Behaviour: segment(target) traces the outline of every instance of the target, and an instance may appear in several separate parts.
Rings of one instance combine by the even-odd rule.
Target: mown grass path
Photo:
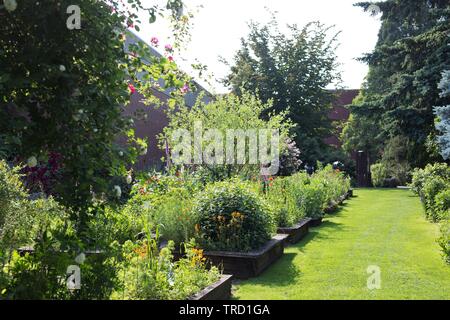
[[[235,287],[234,297],[240,299],[450,299],[450,266],[443,261],[436,239],[439,233],[438,226],[425,220],[419,199],[408,190],[386,189],[356,189],[354,198],[348,201],[336,214],[327,216],[320,227],[311,229],[309,235],[299,243],[286,249],[283,257],[259,277],[238,283]],[[381,273],[381,288],[372,290],[367,289],[367,268],[371,265],[379,266]]]

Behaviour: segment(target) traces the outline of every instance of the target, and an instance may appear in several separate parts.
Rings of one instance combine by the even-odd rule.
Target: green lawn
[[[425,220],[419,199],[407,190],[385,189],[356,189],[354,198],[348,200],[338,213],[327,217],[321,227],[310,229],[309,235],[299,243],[286,249],[283,257],[259,277],[238,283],[235,287],[234,296],[239,299],[450,299],[450,266],[443,261],[436,239],[439,233],[437,226]],[[379,266],[381,273],[381,289],[367,289],[368,269],[369,264]]]

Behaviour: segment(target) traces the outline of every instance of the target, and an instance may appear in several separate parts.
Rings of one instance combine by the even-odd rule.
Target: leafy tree
[[[437,114],[438,120],[436,123],[436,129],[442,134],[437,137],[437,141],[440,147],[442,157],[446,160],[450,159],[450,105],[446,105],[448,106],[436,107],[434,109],[436,116]],[[443,77],[438,87],[441,89],[441,97],[450,97],[450,71],[448,70],[443,73]]]
[[[326,87],[340,79],[340,74],[336,70],[337,65],[335,52],[337,39],[337,34],[331,34],[333,27],[326,27],[318,22],[309,23],[301,29],[296,25],[287,25],[288,33],[284,34],[279,29],[274,17],[267,26],[251,22],[249,35],[242,39],[241,49],[236,53],[230,73],[223,82],[230,86],[233,92],[239,95],[244,91],[257,92],[263,102],[273,100],[273,105],[268,111],[288,111],[289,118],[297,125],[294,132],[296,136],[295,141],[302,152],[301,158],[311,163],[322,159],[325,146],[323,139],[331,134],[332,126],[327,116],[334,95]]]
[[[82,221],[87,208],[95,194],[107,193],[114,195],[110,179],[113,175],[125,177],[130,164],[146,149],[145,141],[134,138],[131,119],[123,116],[123,109],[130,100],[131,83],[149,97],[151,84],[162,78],[167,86],[180,87],[185,83],[180,77],[175,64],[166,57],[155,58],[143,43],[135,43],[126,48],[124,44],[130,27],[138,31],[140,22],[138,13],[146,11],[152,24],[158,15],[168,11],[182,25],[188,23],[188,18],[179,16],[180,0],[167,0],[167,7],[145,6],[141,0],[129,0],[127,6],[121,1],[110,0],[100,1],[81,0],[77,1],[62,0],[31,3],[17,2],[15,6],[8,6],[0,10],[2,21],[0,28],[0,139],[0,155],[16,162],[28,161],[28,166],[41,169],[44,177],[49,154],[56,153],[60,155],[60,175],[52,191],[64,204],[79,210]],[[77,5],[81,11],[80,29],[72,28],[72,16],[71,5]],[[129,143],[124,149],[115,143],[120,136],[127,136]],[[184,27],[178,27],[181,34]]]
[[[259,175],[260,163],[255,163],[251,161],[249,152],[257,143],[261,143],[258,129],[279,130],[279,156],[288,152],[287,142],[289,137],[289,132],[293,127],[292,122],[288,119],[285,111],[278,114],[270,113],[267,120],[262,119],[261,115],[272,107],[271,102],[263,103],[254,95],[244,92],[241,97],[232,94],[223,96],[207,104],[203,103],[201,96],[193,107],[182,106],[168,113],[169,125],[164,129],[164,133],[160,138],[164,148],[166,140],[172,152],[172,158],[176,158],[175,164],[194,164],[197,169],[205,170],[213,180],[221,180],[237,175],[252,177]],[[205,153],[213,156],[217,162],[209,163],[205,159]],[[234,130],[235,136],[228,139],[229,130]],[[215,137],[221,137],[221,143],[217,146]],[[229,152],[228,145],[235,147],[233,151]],[[244,161],[238,161],[241,153]],[[258,153],[258,160],[262,159]],[[251,139],[256,137],[256,141]],[[203,154],[198,152],[203,150]]]
[[[433,160],[433,153],[427,149],[427,142],[435,133],[432,108],[442,102],[437,86],[442,71],[448,69],[450,59],[449,55],[448,36],[450,26],[448,1],[437,0],[425,1],[388,0],[384,2],[376,2],[382,12],[381,19],[382,23],[375,50],[361,59],[369,65],[369,71],[362,98],[353,105],[352,112],[359,122],[365,126],[379,126],[380,134],[376,135],[384,138],[387,142],[391,137],[403,136],[410,142],[408,162],[414,166],[420,166],[429,161]],[[347,128],[347,140],[366,140],[367,135],[362,129],[352,132]],[[363,2],[355,4],[367,10],[372,3]],[[376,147],[382,150],[384,142],[381,138],[380,145]]]

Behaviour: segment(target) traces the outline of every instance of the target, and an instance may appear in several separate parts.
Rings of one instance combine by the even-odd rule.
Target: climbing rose
[[[114,187],[114,191],[117,198],[120,198],[121,196],[122,191],[121,190],[120,186],[116,185]]]
[[[158,46],[159,42],[158,38],[154,37],[152,37],[151,40],[151,44],[155,46]]]
[[[11,12],[15,10],[16,10],[17,6],[17,4],[16,0],[5,0],[3,1],[5,9],[9,12]]]
[[[171,52],[173,51],[173,49],[172,45],[168,44],[166,46],[165,44],[165,49],[166,51]]]
[[[28,167],[32,168],[36,166],[37,164],[37,160],[35,156],[31,156],[33,157],[28,158],[27,163]]]
[[[189,91],[189,87],[187,83],[185,84],[184,85],[181,89],[182,94],[183,93],[187,93]]]
[[[126,178],[126,180],[127,184],[131,184],[132,182],[132,176],[130,175],[129,174]]]
[[[128,87],[132,95],[133,94],[137,91],[136,90],[135,87],[131,84],[129,84]]]

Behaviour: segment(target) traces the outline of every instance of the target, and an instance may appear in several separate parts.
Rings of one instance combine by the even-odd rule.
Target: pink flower
[[[156,37],[152,37],[150,41],[152,45],[157,46],[158,46],[159,42],[158,38]]]
[[[168,60],[171,62],[174,62],[174,58],[172,56],[168,56]]]
[[[172,52],[173,50],[173,49],[172,45],[168,44],[165,45],[165,50],[168,52]]]
[[[189,86],[186,82],[183,87],[180,89],[182,93],[187,93],[189,90]]]
[[[136,90],[135,88],[132,84],[128,84],[128,87],[132,95],[133,94],[137,91]]]

